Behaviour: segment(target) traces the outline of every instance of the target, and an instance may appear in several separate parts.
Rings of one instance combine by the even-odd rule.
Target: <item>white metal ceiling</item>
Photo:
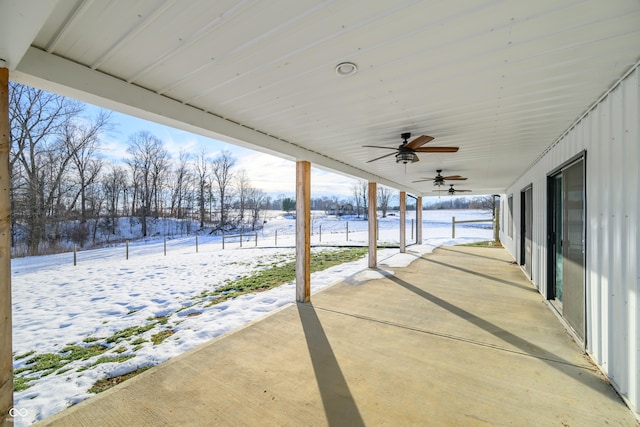
[[[306,159],[321,166],[429,196],[432,184],[411,181],[435,175],[436,169],[470,178],[463,186],[477,193],[501,193],[512,182],[629,68],[640,58],[640,4],[637,0],[579,1],[541,0],[532,1],[434,0],[425,1],[197,0],[61,0],[41,8],[42,2],[1,0],[0,27],[12,36],[0,38],[0,58],[7,60],[14,79],[117,110],[295,159]],[[392,156],[370,164],[366,161],[386,153],[361,147],[365,145],[399,145],[402,132],[436,137],[428,146],[460,146],[455,154],[421,154],[418,164],[397,165]],[[337,77],[334,67],[345,60],[356,64],[359,72],[349,77]]]

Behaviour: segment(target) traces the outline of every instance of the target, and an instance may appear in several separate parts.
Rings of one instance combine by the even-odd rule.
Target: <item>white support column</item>
[[[13,405],[12,337],[11,292],[10,228],[10,179],[9,168],[10,132],[8,98],[8,88],[9,72],[5,66],[4,61],[0,60],[0,426],[13,424],[9,417],[9,412]]]
[[[377,182],[368,182],[368,198],[369,202],[368,211],[368,268],[377,268]]]
[[[422,205],[423,201],[422,196],[418,196],[416,203],[416,240],[418,244],[422,244],[423,238],[423,218],[422,220],[423,210]]]
[[[406,253],[406,192],[402,191],[400,193],[400,253]]]
[[[296,164],[296,302],[310,302],[310,211],[310,162],[306,161],[298,161]]]

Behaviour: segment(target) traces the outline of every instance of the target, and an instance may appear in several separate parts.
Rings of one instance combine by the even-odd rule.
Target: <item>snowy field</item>
[[[36,356],[49,353],[58,354],[69,345],[85,347],[132,327],[144,327],[137,335],[109,343],[107,351],[84,360],[76,360],[44,376],[42,371],[23,375],[30,387],[15,393],[15,425],[30,425],[92,396],[88,391],[97,380],[122,375],[142,367],[155,365],[246,324],[295,301],[295,281],[264,292],[249,294],[208,307],[209,299],[200,294],[215,289],[224,283],[269,267],[295,260],[295,219],[277,216],[266,221],[264,230],[259,231],[257,247],[253,239],[245,241],[241,249],[238,242],[227,242],[223,251],[220,236],[199,236],[197,250],[194,236],[168,240],[164,256],[164,242],[159,239],[130,244],[127,260],[124,245],[78,253],[76,267],[71,253],[12,260],[14,367],[18,371]],[[423,211],[423,243],[409,246],[407,254],[399,254],[397,249],[381,249],[378,254],[379,267],[386,270],[405,266],[421,254],[427,253],[439,246],[493,239],[490,223],[456,225],[456,239],[451,239],[451,216],[457,220],[491,218],[487,211]],[[338,245],[367,245],[367,221],[330,217],[315,212],[312,221],[314,250],[329,250]],[[368,269],[364,258],[312,274],[312,293],[350,277],[354,280],[367,280],[381,275]],[[379,220],[379,243],[397,244],[399,240],[399,218],[393,216]],[[169,330],[174,333],[159,344],[151,343],[151,336]],[[407,244],[412,244],[411,225],[412,213],[407,214]],[[119,357],[118,362],[95,363],[103,357]]]

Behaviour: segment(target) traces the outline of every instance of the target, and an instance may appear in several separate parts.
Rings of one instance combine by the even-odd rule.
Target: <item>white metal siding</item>
[[[528,185],[533,184],[533,260],[532,279],[542,294],[546,296],[547,282],[547,177],[549,173],[582,152],[586,152],[586,306],[586,343],[588,351],[607,374],[616,388],[638,412],[640,405],[640,268],[639,231],[640,210],[640,71],[637,67],[606,95],[522,176],[508,189],[507,194],[514,194],[514,231],[512,239],[501,233],[503,243],[516,259],[520,260],[520,191]]]

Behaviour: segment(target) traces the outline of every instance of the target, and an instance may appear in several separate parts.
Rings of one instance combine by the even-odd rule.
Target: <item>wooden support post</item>
[[[423,219],[422,217],[423,213],[422,200],[422,196],[418,196],[416,203],[416,244],[422,244],[423,238]]]
[[[296,302],[310,302],[310,193],[310,162],[306,161],[298,161],[296,164]]]
[[[369,201],[368,212],[368,268],[377,268],[377,189],[377,182],[368,182],[368,197]]]
[[[494,242],[497,242],[496,243],[500,241],[499,233],[500,225],[500,206],[497,206],[495,210],[494,227]]]
[[[406,192],[402,191],[400,193],[400,253],[406,253]]]
[[[452,239],[455,239],[455,216],[452,216]]]
[[[9,85],[9,72],[5,65],[4,61],[0,60],[0,425],[12,425],[12,421],[9,417],[9,412],[13,405],[13,361],[12,352],[11,275],[10,228],[11,224],[10,213],[10,175],[9,171],[10,129],[8,99]]]

